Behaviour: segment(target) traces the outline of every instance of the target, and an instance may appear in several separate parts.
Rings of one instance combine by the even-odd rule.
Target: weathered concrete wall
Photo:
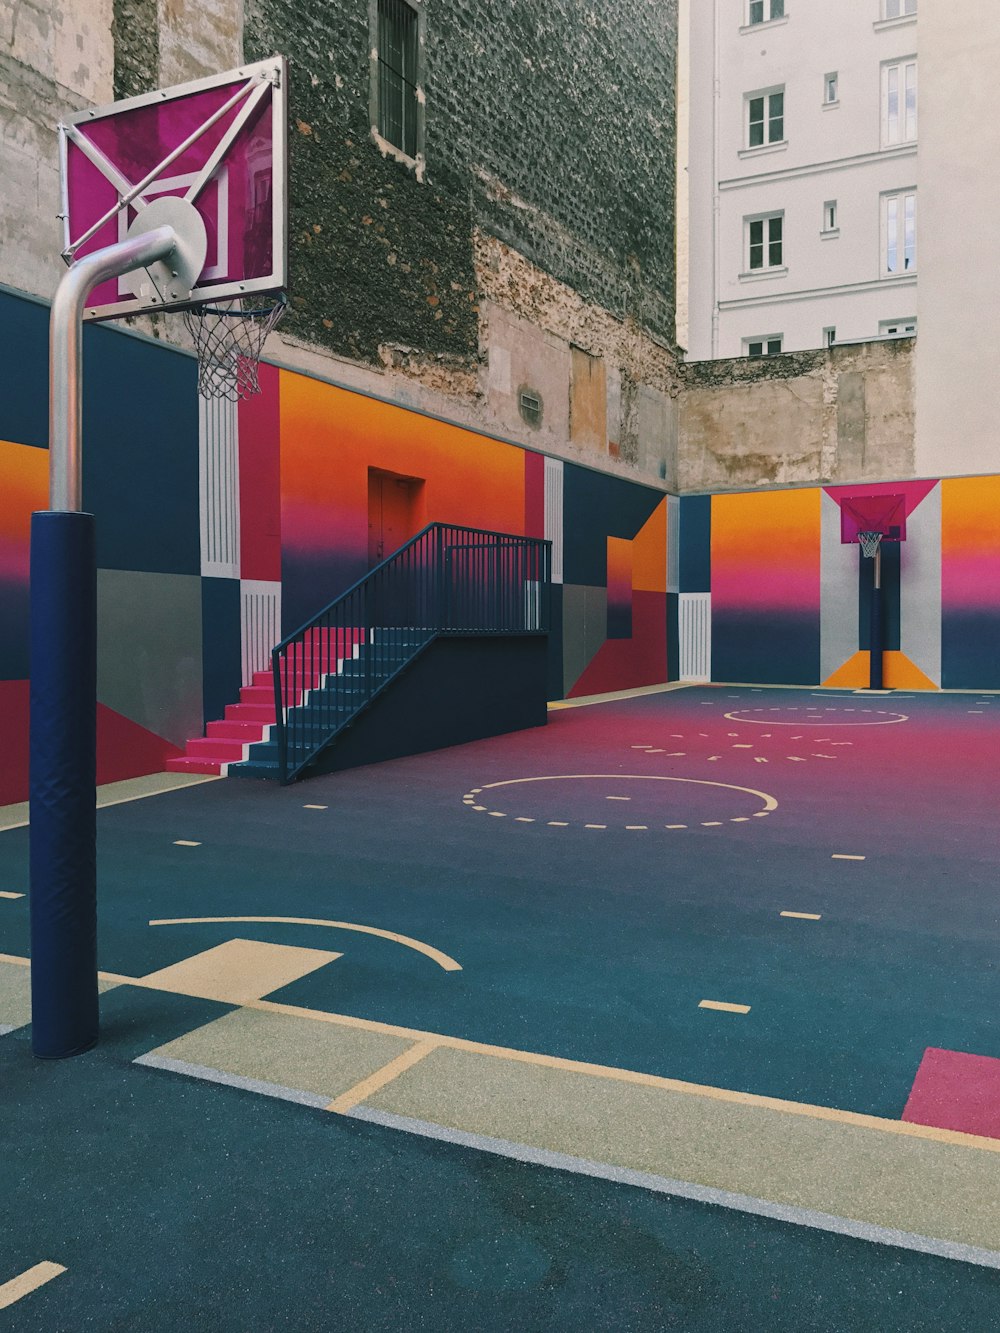
[[[40,295],[51,295],[64,269],[61,259],[62,236],[57,216],[60,209],[57,127],[59,119],[90,104],[112,101],[113,73],[112,0],[7,0],[0,8],[0,282]]]
[[[914,354],[912,338],[853,345],[754,360],[740,359],[689,363],[683,366],[679,406],[678,489],[686,493],[765,486],[903,479],[914,476]]]

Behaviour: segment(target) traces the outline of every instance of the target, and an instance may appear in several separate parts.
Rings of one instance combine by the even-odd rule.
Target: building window
[[[917,0],[883,0],[883,18],[892,19],[917,14]]]
[[[783,214],[746,219],[747,257],[747,270],[751,272],[772,268],[779,268],[783,266]]]
[[[749,0],[748,7],[748,24],[752,26],[780,18],[785,16],[784,0]]]
[[[882,70],[882,147],[915,141],[917,137],[917,60],[908,60],[884,66]]]
[[[832,72],[825,75],[824,84],[824,101],[827,105],[836,103],[839,99],[839,81],[837,72]]]
[[[757,359],[780,355],[782,351],[782,335],[773,335],[765,337],[745,340],[746,355],[751,359]]]
[[[915,228],[916,206],[916,190],[909,190],[883,196],[883,250],[882,271],[885,276],[914,271],[916,267],[916,243]]]
[[[838,230],[838,222],[837,201],[833,200],[829,200],[824,203],[823,208],[823,232],[830,232]]]
[[[747,144],[749,148],[753,148],[784,141],[784,90],[777,90],[773,92],[750,96],[746,99],[748,111],[748,125]]]
[[[881,321],[879,325],[879,335],[883,337],[902,337],[916,335],[916,318],[900,320]]]
[[[382,139],[413,160],[421,150],[421,99],[418,94],[418,68],[420,48],[419,15],[417,10],[405,0],[376,0],[374,13],[375,27],[375,78],[373,123]]]

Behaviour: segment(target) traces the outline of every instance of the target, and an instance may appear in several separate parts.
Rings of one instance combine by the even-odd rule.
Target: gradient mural
[[[941,633],[942,683],[949,688],[1000,689],[1000,524],[1000,477],[946,479],[941,482],[941,588],[942,616]]]
[[[812,489],[712,496],[711,539],[712,678],[759,683],[817,683],[820,667],[820,491]]]
[[[549,679],[551,698],[661,683],[667,675],[667,498],[661,490],[609,476],[273,366],[261,366],[262,395],[245,404],[207,408],[199,402],[191,356],[107,326],[85,329],[84,495],[98,522],[98,713],[100,781],[162,770],[267,664],[271,646],[367,572],[379,539],[390,543],[386,554],[429,522],[442,521],[552,539],[556,550]],[[31,511],[47,506],[47,308],[37,302],[0,292],[0,350],[7,365],[25,366],[5,387],[0,416],[0,803],[26,799],[28,722],[28,536]]]

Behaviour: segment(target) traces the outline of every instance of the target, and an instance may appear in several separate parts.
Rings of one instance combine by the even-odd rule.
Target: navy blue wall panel
[[[200,574],[198,407],[195,359],[106,328],[89,326],[84,333],[84,504],[96,515],[98,567],[150,572]]]
[[[607,536],[632,540],[665,497],[663,493],[644,486],[566,463],[564,469],[564,581],[568,584],[602,587],[607,584]]]
[[[202,602],[203,704],[205,722],[222,719],[227,704],[238,702],[242,676],[240,585],[237,579],[203,578],[201,582]]]
[[[48,447],[48,339],[49,307],[0,291],[0,382],[3,386],[0,396],[0,439],[37,447]]]
[[[680,498],[680,525],[681,531],[680,548],[679,591],[683,593],[705,593],[711,590],[711,495],[684,497]]]

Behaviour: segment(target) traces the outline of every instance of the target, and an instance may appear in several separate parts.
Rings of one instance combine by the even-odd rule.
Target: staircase
[[[272,670],[255,672],[251,684],[241,688],[240,702],[227,707],[224,720],[208,724],[206,736],[189,741],[184,756],[168,761],[168,770],[276,779],[286,783],[300,776],[438,636],[496,636],[546,633],[551,543],[543,540],[437,523],[426,528],[272,650]]]
[[[184,754],[166,761],[167,772],[228,775],[231,765],[242,764],[258,746],[265,755],[276,723],[275,690],[272,670],[253,672],[251,684],[241,687],[239,703],[227,705],[223,720],[208,723],[205,736],[188,740]],[[289,677],[289,699],[293,707],[300,705],[308,693],[322,684],[325,669],[332,666],[335,674],[342,674],[357,660],[362,649],[364,629],[343,629],[340,634],[314,635],[308,660],[303,656],[294,679]],[[282,686],[284,692],[286,672],[282,670]],[[276,772],[269,772],[263,776],[276,776]]]

